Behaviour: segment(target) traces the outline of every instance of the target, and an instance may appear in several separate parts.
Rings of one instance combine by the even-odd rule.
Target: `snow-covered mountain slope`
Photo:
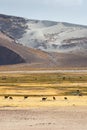
[[[14,38],[15,38],[15,40],[24,45],[32,48],[39,49],[49,52],[49,51],[56,52],[74,52],[78,50],[79,51],[81,50],[83,53],[87,48],[87,26],[78,25],[61,22],[45,21],[24,19],[24,18],[10,16],[2,15],[0,15],[0,29],[4,31],[9,35]]]

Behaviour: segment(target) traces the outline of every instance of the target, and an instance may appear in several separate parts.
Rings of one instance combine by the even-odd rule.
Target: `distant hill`
[[[0,65],[17,64],[28,64],[29,66],[36,67],[48,68],[51,67],[86,67],[87,65],[87,26],[73,24],[61,22],[48,21],[42,20],[43,21],[37,20],[33,20],[19,17],[9,16],[6,15],[0,14]]]
[[[48,54],[44,52],[37,50],[25,47],[24,46],[19,44],[15,42],[15,40],[9,37],[2,32],[0,32],[0,65],[14,64],[25,63],[33,64],[31,63],[35,64],[33,63],[37,64],[35,63],[40,64],[50,64],[50,59]]]
[[[87,26],[73,24],[61,22],[48,21],[42,20],[43,21],[37,20],[33,20],[19,17],[9,16],[1,14],[0,15],[0,29],[16,40],[20,43],[26,46],[31,47],[37,49],[43,50],[49,52],[49,51],[54,52],[64,52],[77,51],[81,49],[87,49]]]

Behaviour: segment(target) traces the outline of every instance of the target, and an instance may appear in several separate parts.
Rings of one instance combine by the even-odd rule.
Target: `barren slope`
[[[49,52],[49,51],[56,52],[64,52],[77,51],[83,49],[87,49],[87,26],[85,26],[73,24],[62,22],[44,21],[27,19],[19,17],[9,16],[0,14],[0,30],[2,30],[6,33],[12,37],[20,43],[21,43],[26,46],[34,48],[43,50]]]
[[[0,31],[1,29],[0,38],[0,63],[1,65],[6,64],[11,64],[24,63],[31,67],[39,68],[40,67],[44,68],[55,67],[86,67],[87,65],[87,26],[78,25],[60,22],[47,21],[31,20],[23,18],[11,16],[4,15],[0,15]],[[45,51],[40,51],[40,50],[44,50]]]
[[[29,63],[29,64],[33,63],[37,64],[35,63],[41,64],[45,63],[48,64],[50,63],[50,59],[48,54],[44,52],[37,50],[32,49],[25,47],[24,46],[19,44],[14,41],[14,39],[12,39],[4,34],[5,33],[0,32],[0,63],[1,65],[5,64],[9,64],[22,63]]]

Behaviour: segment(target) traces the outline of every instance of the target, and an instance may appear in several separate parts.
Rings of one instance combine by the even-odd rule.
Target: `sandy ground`
[[[86,105],[85,107],[75,106],[67,107],[61,106],[63,107],[53,107],[47,108],[49,107],[41,108],[36,108],[18,109],[9,108],[0,109],[0,130],[87,130],[87,109]]]
[[[64,99],[64,96],[56,96],[56,100],[53,100],[51,95],[49,98],[48,96],[46,101],[42,101],[42,97],[30,97],[26,99],[25,100],[23,96],[15,96],[11,97],[14,99],[5,99],[4,96],[0,96],[0,130],[87,130],[87,96],[67,96],[67,100]]]
[[[38,70],[32,71],[34,70],[27,71],[29,70],[17,71],[8,71],[10,70],[6,71],[0,71],[1,74],[7,73],[5,74],[10,74],[14,73],[15,75],[15,73],[19,74],[17,73],[27,74],[31,74],[44,73],[87,73],[87,70],[81,69],[82,70],[77,70],[73,69],[75,70],[71,69],[73,70],[69,69],[71,70]]]

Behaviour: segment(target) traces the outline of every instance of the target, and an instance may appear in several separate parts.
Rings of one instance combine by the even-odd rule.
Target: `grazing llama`
[[[9,96],[4,96],[5,99],[9,98]]]
[[[10,96],[9,99],[12,100],[13,100],[13,97]]]
[[[42,101],[46,101],[47,99],[47,97],[44,97],[43,96]]]
[[[67,97],[64,97],[65,100],[67,100]]]
[[[27,99],[28,97],[29,96],[24,96],[24,99]]]
[[[53,100],[57,100],[56,99],[53,95]]]

